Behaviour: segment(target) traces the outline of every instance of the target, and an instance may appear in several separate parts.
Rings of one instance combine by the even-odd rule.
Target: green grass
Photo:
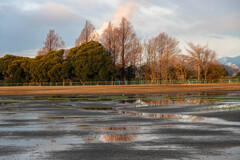
[[[15,103],[17,102],[5,101],[7,102],[0,102],[0,105],[5,105]]]

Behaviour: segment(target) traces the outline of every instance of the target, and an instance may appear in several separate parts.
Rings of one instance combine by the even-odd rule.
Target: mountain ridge
[[[240,56],[236,56],[238,57],[223,57],[217,60],[222,64],[225,65],[234,65],[235,63],[236,66],[240,66]]]

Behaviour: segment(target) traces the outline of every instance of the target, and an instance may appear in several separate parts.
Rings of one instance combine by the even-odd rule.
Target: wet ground
[[[213,93],[187,94],[177,94],[112,96],[70,96],[66,97],[56,96],[52,96],[48,97],[44,96],[9,96],[0,98],[0,159],[18,159],[22,160],[29,159],[54,159],[59,160],[64,159],[68,160],[75,159],[217,159],[224,159],[239,160],[240,154],[240,92],[233,92]]]

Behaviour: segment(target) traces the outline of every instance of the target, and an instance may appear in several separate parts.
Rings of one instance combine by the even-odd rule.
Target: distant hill
[[[238,57],[224,57],[219,59],[219,62],[222,64],[227,65],[231,65],[235,64],[236,66],[240,66],[240,56],[236,56]]]
[[[228,73],[228,76],[236,76],[240,71],[240,56],[236,56],[238,57],[224,57],[219,59],[219,62],[224,65],[225,65],[225,68]]]

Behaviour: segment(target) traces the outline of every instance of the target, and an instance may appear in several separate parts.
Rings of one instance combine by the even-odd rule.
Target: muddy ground
[[[104,95],[91,96],[2,96],[0,100],[0,159],[18,159],[22,160],[29,159],[54,159],[58,160],[85,159],[193,159],[225,159],[238,160],[240,156],[240,92],[206,92],[190,94],[166,94],[102,96]]]

